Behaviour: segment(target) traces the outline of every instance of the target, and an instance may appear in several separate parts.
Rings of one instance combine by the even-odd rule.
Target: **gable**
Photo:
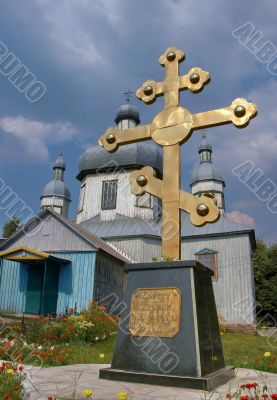
[[[217,251],[209,248],[205,248],[201,249],[202,250],[196,252],[195,255],[211,254],[213,254],[217,253]]]
[[[40,251],[48,252],[67,251],[95,251],[98,249],[72,230],[60,220],[52,213],[48,212],[43,212],[35,220],[25,225],[25,227],[3,243],[1,247],[1,251],[22,246]]]
[[[48,258],[49,258],[49,254],[31,249],[27,247],[23,246],[19,246],[2,252],[0,252],[0,257],[2,257],[8,260],[16,260],[14,261],[23,260],[29,261],[32,260],[44,260]]]

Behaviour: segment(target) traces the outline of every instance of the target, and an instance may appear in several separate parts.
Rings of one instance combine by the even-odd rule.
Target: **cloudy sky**
[[[134,91],[147,79],[163,80],[163,70],[158,63],[158,58],[168,46],[182,47],[186,54],[186,60],[182,65],[182,74],[194,66],[200,66],[211,73],[211,81],[200,94],[182,93],[182,104],[192,112],[198,112],[230,105],[234,98],[243,97],[257,103],[259,113],[246,129],[241,130],[231,125],[207,129],[208,138],[213,147],[214,163],[220,168],[226,183],[226,211],[233,220],[255,228],[257,237],[264,239],[269,243],[276,242],[276,201],[270,202],[277,183],[276,172],[277,137],[276,133],[277,111],[276,97],[277,87],[277,63],[269,64],[277,53],[276,24],[277,5],[275,0],[253,0],[225,2],[221,0],[92,0],[0,0],[0,40],[12,54],[44,84],[47,92],[38,102],[32,102],[10,82],[8,74],[1,72],[2,59],[0,50],[0,177],[33,211],[38,212],[41,191],[52,175],[52,163],[62,150],[67,163],[66,180],[72,191],[71,218],[75,216],[79,192],[79,183],[75,178],[78,172],[77,164],[79,156],[90,145],[95,143],[108,126],[112,126],[116,110],[124,101],[123,93],[129,88]],[[183,146],[182,180],[186,190],[193,170],[198,161],[197,147],[200,140],[200,133],[194,133],[190,141]],[[155,104],[148,106],[133,98],[132,103],[139,107],[142,122],[147,124],[162,107],[162,99],[158,99]],[[257,173],[258,180],[251,186],[244,183],[247,173],[240,179],[232,173],[233,169],[249,160],[252,166],[251,173]],[[269,182],[272,188],[268,195],[258,196],[256,192],[264,182]],[[257,51],[267,44],[271,49],[265,55]],[[240,30],[238,34],[231,34],[243,26],[252,27],[250,32]],[[2,208],[0,214],[1,225],[8,219]]]

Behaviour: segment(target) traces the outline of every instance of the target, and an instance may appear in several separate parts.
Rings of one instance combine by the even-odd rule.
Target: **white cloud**
[[[2,131],[1,138],[2,144],[1,142],[0,158],[2,162],[13,161],[14,159],[21,160],[25,160],[31,157],[31,161],[43,161],[47,159],[49,154],[48,149],[48,145],[61,143],[72,139],[77,135],[78,131],[70,122],[61,122],[47,123],[36,120],[31,120],[22,116],[7,116],[0,119],[0,128]]]
[[[255,226],[255,222],[254,218],[244,213],[242,213],[239,211],[231,211],[233,212],[226,213],[227,218],[231,220],[236,223],[253,228]]]

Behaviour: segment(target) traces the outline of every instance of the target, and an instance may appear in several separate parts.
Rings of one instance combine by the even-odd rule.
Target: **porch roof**
[[[40,251],[29,248],[25,246],[21,246],[13,248],[0,252],[0,258],[20,262],[28,262],[35,261],[46,260],[61,264],[70,263],[71,261],[69,260],[54,256],[50,254]]]

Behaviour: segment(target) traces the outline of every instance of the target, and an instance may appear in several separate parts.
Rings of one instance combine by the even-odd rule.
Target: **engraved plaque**
[[[145,336],[168,337],[174,337],[179,332],[180,328],[181,302],[181,293],[178,288],[140,288],[132,293],[129,329],[133,336]]]

